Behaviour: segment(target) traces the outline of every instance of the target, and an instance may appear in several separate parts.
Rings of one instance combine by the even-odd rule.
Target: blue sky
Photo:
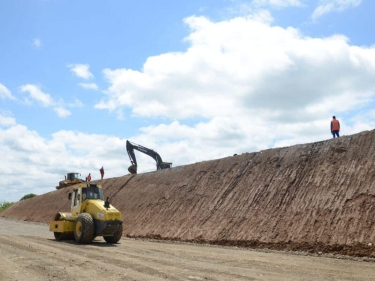
[[[126,150],[126,139],[157,151],[165,161],[173,162],[174,167],[253,151],[330,139],[329,123],[333,114],[341,121],[341,135],[348,135],[375,128],[374,98],[375,90],[375,33],[371,32],[374,21],[375,2],[360,0],[266,0],[244,1],[231,0],[171,1],[139,1],[0,0],[0,146],[1,168],[0,201],[17,201],[24,195],[30,193],[41,194],[52,191],[66,172],[74,171],[81,172],[83,179],[90,171],[95,179],[99,178],[99,168],[104,165],[106,178],[124,176],[130,163]],[[138,172],[155,171],[154,159],[137,152]]]

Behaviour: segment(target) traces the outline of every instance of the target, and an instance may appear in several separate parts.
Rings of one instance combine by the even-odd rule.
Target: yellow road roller
[[[122,233],[122,217],[120,212],[110,204],[108,196],[104,202],[104,199],[101,185],[93,184],[85,182],[73,186],[73,191],[68,195],[71,202],[71,213],[60,212],[55,215],[54,220],[49,223],[49,228],[54,234],[55,240],[74,240],[80,244],[86,244],[90,243],[98,236],[102,236],[107,243],[116,243],[121,239]]]

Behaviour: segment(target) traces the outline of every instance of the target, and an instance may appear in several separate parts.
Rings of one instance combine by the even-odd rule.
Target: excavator
[[[172,163],[170,162],[163,162],[161,156],[155,151],[138,144],[131,142],[127,139],[126,146],[127,152],[129,156],[132,165],[128,167],[128,171],[132,174],[137,174],[137,163],[136,158],[133,150],[137,150],[153,158],[156,162],[156,166],[157,170],[167,169],[172,167]]]

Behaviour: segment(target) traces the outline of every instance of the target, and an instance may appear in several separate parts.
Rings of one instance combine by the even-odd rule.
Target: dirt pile
[[[254,153],[248,153],[174,168],[157,172],[126,176],[97,181],[103,185],[105,197],[109,196],[112,204],[122,212],[124,224],[124,235],[131,237],[149,237],[154,238],[262,248],[300,250],[314,252],[330,252],[344,254],[375,257],[375,145],[375,130],[320,142],[266,150]],[[66,188],[38,196],[15,204],[0,214],[4,217],[28,221],[49,222],[58,211],[70,211],[70,202],[67,197],[70,189]]]

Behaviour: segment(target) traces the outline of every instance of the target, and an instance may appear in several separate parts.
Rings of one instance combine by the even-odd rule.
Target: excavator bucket
[[[134,165],[130,165],[128,169],[129,173],[133,174],[137,174],[137,167]]]

